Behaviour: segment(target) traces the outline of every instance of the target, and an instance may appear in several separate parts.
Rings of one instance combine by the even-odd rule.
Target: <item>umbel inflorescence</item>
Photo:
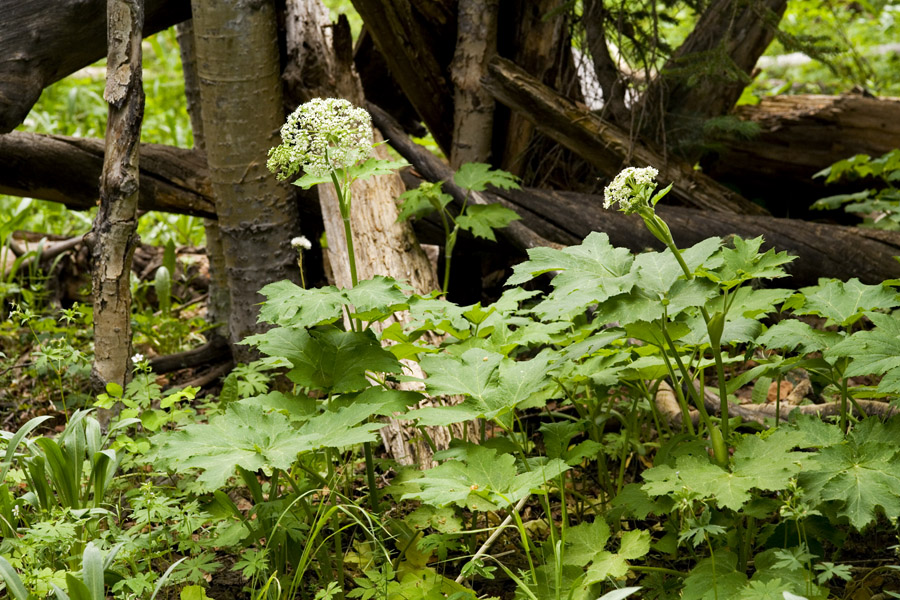
[[[651,196],[657,185],[655,179],[658,174],[657,168],[649,167],[641,168],[629,167],[620,172],[604,190],[604,208],[608,209],[617,204],[620,210],[627,214],[633,214],[643,207],[649,207]]]
[[[267,166],[280,179],[286,179],[294,175],[301,169],[308,174],[323,177],[334,170],[347,168],[371,156],[373,145],[371,118],[368,112],[343,99],[329,98],[316,98],[298,107],[288,118],[281,130],[282,144],[270,150]]]

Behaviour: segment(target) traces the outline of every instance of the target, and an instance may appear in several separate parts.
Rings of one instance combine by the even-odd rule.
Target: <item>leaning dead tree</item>
[[[100,187],[100,207],[91,231],[86,238],[93,255],[94,359],[91,375],[92,388],[102,392],[109,382],[124,386],[130,376],[131,338],[131,300],[130,283],[131,259],[136,244],[137,210],[139,190],[139,140],[144,107],[144,94],[142,84],[141,47],[144,12],[143,0],[108,0],[108,34],[107,76],[104,97],[109,106],[104,161]]]
[[[546,86],[510,61],[497,57],[490,62],[488,76],[482,81],[486,88],[496,99],[516,110],[530,120],[538,130],[570,149],[602,171],[609,173],[616,172],[621,165],[629,163],[639,166],[654,166],[659,169],[661,182],[673,184],[672,196],[690,206],[711,210],[747,214],[765,214],[765,210],[693,169],[691,165],[674,157],[668,157],[651,145],[631,140],[628,132],[608,122]]]

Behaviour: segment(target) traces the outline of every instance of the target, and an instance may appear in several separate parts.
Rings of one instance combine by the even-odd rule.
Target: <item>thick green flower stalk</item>
[[[670,250],[677,260],[687,279],[693,279],[694,275],[685,262],[667,224],[655,212],[655,206],[671,189],[671,185],[656,193],[658,170],[652,167],[637,168],[629,167],[620,172],[604,190],[604,208],[609,209],[617,205],[624,214],[637,214],[642,218],[648,230]],[[721,337],[724,324],[724,315],[720,313],[711,317],[705,307],[701,307],[701,312],[706,324],[716,368],[721,405],[721,415],[722,429],[717,428],[708,418],[702,399],[697,399],[698,409],[706,422],[717,462],[725,465],[728,460],[728,452],[724,441],[728,436],[728,416],[727,391],[725,382],[724,367],[721,357]]]
[[[316,98],[298,107],[288,118],[281,130],[282,144],[270,150],[267,166],[281,181],[295,176],[302,170],[304,175],[292,183],[307,188],[322,183],[332,183],[335,189],[344,226],[351,280],[354,287],[358,284],[358,280],[351,222],[351,185],[357,179],[387,173],[404,165],[373,158],[373,139],[371,118],[368,112],[343,99],[329,98]],[[370,502],[373,511],[379,511],[371,443],[365,442],[364,447]],[[299,240],[295,240],[298,252],[308,248]]]

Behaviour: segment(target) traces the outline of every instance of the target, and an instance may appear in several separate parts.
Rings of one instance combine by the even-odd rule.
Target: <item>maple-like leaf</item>
[[[852,359],[844,371],[844,376],[848,377],[871,374],[880,375],[891,375],[882,381],[879,390],[888,393],[897,393],[900,389],[897,384],[900,373],[900,319],[880,313],[866,313],[876,327],[871,330],[858,331],[830,348],[823,355],[830,363],[841,357],[847,357]]]
[[[789,351],[797,351],[802,354],[822,351],[832,346],[842,340],[843,336],[837,332],[818,330],[803,322],[796,319],[787,319],[774,325],[757,337],[756,342],[763,347],[771,349],[781,349]]]
[[[900,429],[897,425],[886,426],[872,419],[866,419],[849,437],[846,443],[827,447],[809,459],[800,478],[800,485],[810,493],[824,501],[836,501],[839,506],[838,514],[846,516],[852,526],[859,530],[874,521],[879,507],[890,520],[900,517],[900,473],[897,468],[899,453],[896,444],[896,437],[889,441],[883,435],[888,432],[895,437]]]
[[[576,290],[604,286],[608,288],[602,295],[603,299],[622,292],[630,290],[634,283],[634,277],[630,275],[633,257],[627,249],[613,247],[605,233],[592,232],[580,245],[572,246],[559,250],[548,248],[535,248],[528,250],[529,260],[513,267],[513,276],[507,281],[507,285],[518,285],[550,271],[561,271],[553,280],[554,291],[560,296],[564,296]]]
[[[254,344],[266,355],[284,357],[293,365],[287,376],[294,382],[303,387],[337,393],[356,391],[370,386],[366,376],[367,371],[397,373],[401,371],[401,364],[390,352],[381,347],[371,330],[360,332],[346,332],[330,326],[309,330],[282,327],[251,337]]]
[[[762,236],[747,240],[735,235],[732,239],[733,248],[723,248],[720,255],[723,262],[719,268],[707,272],[706,276],[723,286],[730,288],[736,287],[749,280],[759,278],[772,278],[783,277],[788,275],[781,266],[796,259],[785,252],[776,253],[773,248],[761,254],[759,250],[763,242]]]
[[[846,327],[860,319],[866,311],[891,308],[900,306],[896,291],[883,285],[863,285],[856,277],[846,282],[835,280],[821,280],[817,286],[802,288],[799,294],[786,303],[786,307],[793,308],[794,314],[813,314],[827,318],[826,325],[838,325]]]
[[[522,218],[514,211],[495,203],[484,205],[471,205],[466,208],[465,212],[456,219],[456,223],[461,229],[469,231],[476,237],[496,241],[494,230],[506,227],[512,222]]]
[[[519,185],[515,176],[505,171],[492,168],[489,164],[474,162],[463,164],[454,175],[454,182],[459,186],[465,189],[473,191],[484,191],[488,185],[503,189],[518,188]]]
[[[444,426],[478,417],[493,419],[508,412],[517,407],[528,407],[548,397],[550,362],[555,353],[547,349],[529,361],[516,361],[494,352],[480,348],[471,348],[459,356],[448,354],[432,355],[422,358],[421,365],[428,375],[425,388],[433,395],[463,395],[467,397],[463,403],[450,407],[428,407],[409,412],[405,418],[418,419],[420,425]]]
[[[712,499],[719,507],[738,510],[751,499],[750,489],[773,490],[785,489],[793,475],[800,471],[802,461],[805,457],[804,453],[790,451],[796,446],[797,441],[786,432],[763,439],[756,436],[746,436],[736,446],[732,468],[727,470],[713,464],[704,456],[683,455],[677,458],[674,468],[667,465],[660,465],[647,470],[643,475],[645,482],[642,489],[651,496],[669,495],[691,490],[697,499]]]
[[[504,507],[516,502],[547,481],[556,477],[569,468],[560,460],[548,461],[538,469],[522,473],[517,472],[515,458],[510,454],[500,453],[496,449],[470,444],[458,447],[459,459],[449,460],[430,470],[414,482],[421,490],[406,492],[401,499],[415,498],[438,508],[452,504],[462,507],[480,507],[491,510]]]
[[[452,196],[443,192],[441,182],[433,183],[424,182],[417,188],[409,190],[400,195],[398,199],[399,212],[397,221],[401,222],[414,217],[421,218],[437,210],[444,208],[452,202]]]

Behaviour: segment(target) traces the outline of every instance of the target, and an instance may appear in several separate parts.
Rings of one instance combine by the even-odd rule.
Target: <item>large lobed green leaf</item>
[[[494,510],[508,506],[527,496],[533,490],[570,468],[561,460],[549,460],[530,471],[518,473],[515,459],[512,455],[499,452],[495,449],[471,444],[460,446],[458,459],[445,461],[440,465],[426,472],[424,476],[414,482],[421,490],[404,493],[402,499],[414,498],[438,508],[453,504],[480,510]]]
[[[291,425],[287,417],[277,412],[266,412],[257,406],[237,402],[230,405],[224,414],[212,417],[208,424],[191,424],[179,431],[157,436],[157,457],[181,468],[194,468],[204,470],[198,478],[204,489],[213,490],[223,486],[238,466],[252,472],[262,468],[288,469],[297,458],[298,453],[311,451],[326,447],[343,447],[376,440],[381,423],[367,423],[369,417],[376,414],[389,414],[415,400],[403,392],[371,388],[350,402],[311,418],[298,428]]]
[[[292,381],[305,388],[325,391],[331,393],[341,393],[357,391],[369,387],[367,372],[397,373],[401,371],[401,365],[394,355],[382,347],[371,330],[361,332],[343,331],[333,327],[327,326],[308,330],[300,328],[281,327],[249,338],[264,354],[286,358],[293,366],[287,375]]]

